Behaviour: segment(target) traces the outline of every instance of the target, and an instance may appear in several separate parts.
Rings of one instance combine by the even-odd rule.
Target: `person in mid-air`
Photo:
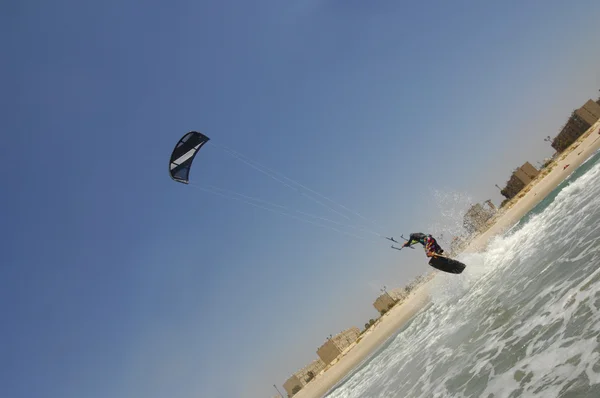
[[[417,243],[421,243],[425,250],[427,257],[432,257],[435,255],[441,255],[444,251],[434,238],[430,234],[416,233],[411,233],[408,240],[403,245],[403,247],[409,247]]]

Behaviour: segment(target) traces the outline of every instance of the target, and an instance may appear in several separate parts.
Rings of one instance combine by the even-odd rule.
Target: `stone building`
[[[407,295],[406,291],[402,288],[398,288],[390,291],[391,292],[385,292],[378,297],[373,303],[373,305],[377,311],[381,314],[383,314],[393,307],[397,302],[403,300]]]
[[[557,136],[553,140],[551,146],[558,152],[562,152],[572,144],[596,122],[600,119],[600,104],[589,99],[582,107],[574,111],[573,112]]]
[[[308,365],[294,373],[292,376],[289,377],[283,385],[283,387],[286,391],[289,397],[291,397],[301,390],[304,386],[314,378],[320,371],[324,369],[326,365],[321,359],[317,359],[312,362]]]
[[[489,206],[486,207],[479,203],[472,205],[469,209],[465,214],[463,218],[463,226],[468,233],[471,234],[477,232],[485,226],[487,221],[493,217],[497,210],[490,199],[484,203]]]
[[[360,335],[360,330],[356,327],[352,327],[330,338],[317,350],[317,354],[325,364],[330,364],[335,359],[349,346],[357,340]]]
[[[506,184],[505,188],[501,190],[501,194],[508,199],[510,199],[517,195],[524,187],[528,184],[539,174],[539,170],[538,170],[528,162],[527,162],[515,170]]]

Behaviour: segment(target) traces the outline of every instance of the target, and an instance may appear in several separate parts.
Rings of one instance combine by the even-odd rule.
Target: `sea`
[[[600,398],[600,152],[593,155],[511,229],[492,240],[484,252],[459,255],[458,259],[468,265],[462,275],[438,274],[431,283],[431,303],[416,315],[375,352],[326,394],[326,398],[459,397],[523,397]]]

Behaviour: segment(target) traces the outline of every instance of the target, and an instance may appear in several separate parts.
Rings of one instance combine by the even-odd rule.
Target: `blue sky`
[[[421,252],[395,253],[383,239],[357,239],[172,182],[166,173],[169,154],[177,140],[188,130],[200,130],[212,138],[194,163],[191,178],[197,185],[209,184],[345,223],[349,221],[227,155],[221,147],[233,149],[378,222],[377,233],[397,235],[426,230],[440,219],[440,209],[464,204],[436,201],[435,192],[502,201],[494,184],[502,185],[515,167],[528,160],[534,163],[553,153],[542,138],[555,135],[571,110],[598,95],[600,66],[597,31],[600,4],[596,1],[467,2],[371,3],[356,1],[157,2],[111,1],[89,3],[61,0],[13,2],[3,5],[0,18],[5,62],[2,71],[2,255],[0,266],[0,354],[0,395],[13,398],[46,397],[270,397],[291,373],[316,357],[315,350],[328,336],[377,316],[371,304],[382,285],[396,287],[429,269]],[[353,224],[365,221],[351,215]]]

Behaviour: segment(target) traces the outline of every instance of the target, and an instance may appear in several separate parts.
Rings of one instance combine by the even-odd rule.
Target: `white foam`
[[[333,398],[378,397],[455,397],[482,396],[506,397],[520,389],[522,396],[541,397],[557,396],[572,383],[587,385],[600,384],[600,374],[593,365],[600,363],[600,268],[600,163],[562,190],[544,211],[531,217],[521,228],[491,241],[486,252],[462,255],[458,258],[469,266],[461,275],[439,274],[432,283],[432,307],[418,315],[404,331],[394,338],[390,345],[329,396]]]

